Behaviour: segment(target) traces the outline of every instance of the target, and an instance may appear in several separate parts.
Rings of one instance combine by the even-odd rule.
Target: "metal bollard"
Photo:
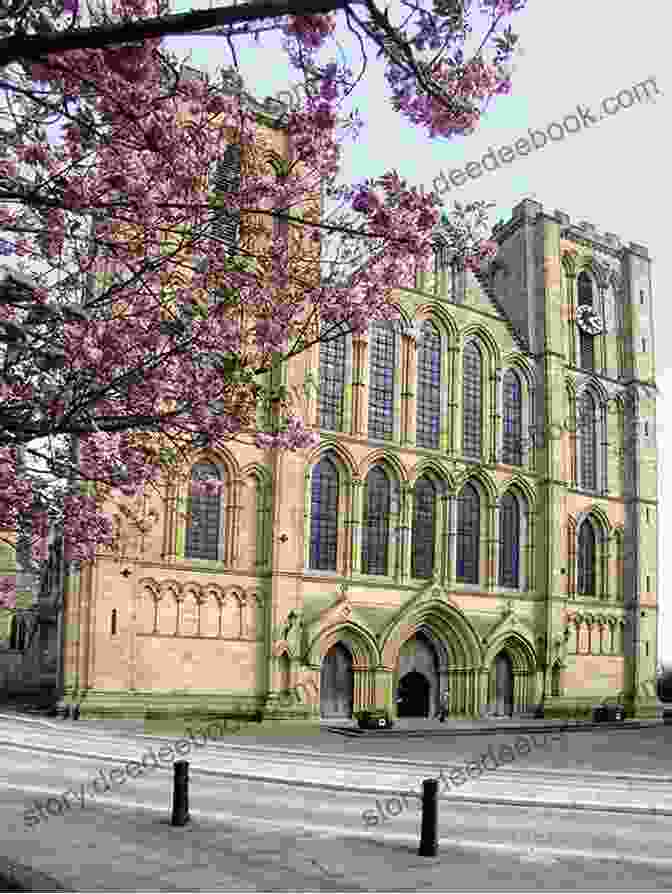
[[[421,835],[418,856],[437,856],[438,846],[438,780],[434,779],[424,779],[423,784]]]
[[[189,763],[186,761],[176,761],[174,765],[173,807],[172,812],[171,825],[176,826],[183,826],[189,821],[188,802],[188,771]]]

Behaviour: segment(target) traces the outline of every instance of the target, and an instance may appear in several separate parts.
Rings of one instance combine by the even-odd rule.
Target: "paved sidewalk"
[[[26,832],[21,822],[25,801],[19,792],[7,794],[0,805],[4,850],[12,853],[12,871],[20,886],[3,890],[148,892],[193,891],[309,891],[482,891],[494,888],[501,891],[580,890],[586,886],[586,858],[570,854],[556,859],[532,848],[526,853],[482,849],[478,843],[451,839],[440,842],[437,858],[420,857],[417,853],[418,841],[388,833],[384,841],[370,837],[335,837],[298,828],[290,831],[268,821],[243,819],[234,825],[200,817],[197,810],[192,810],[192,822],[179,829],[169,825],[169,811],[150,811],[139,806],[134,812],[100,805],[93,814],[73,810],[66,821],[50,824],[41,831]],[[672,886],[672,860],[658,861],[658,865],[637,865],[637,861],[623,863],[612,858],[590,862],[591,890],[669,890]],[[0,860],[0,885],[5,866]]]

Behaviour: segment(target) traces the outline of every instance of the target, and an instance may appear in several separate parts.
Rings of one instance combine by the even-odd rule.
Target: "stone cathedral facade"
[[[446,688],[452,716],[516,715],[577,716],[602,699],[620,693],[630,716],[655,716],[656,702],[640,685],[655,675],[657,628],[657,483],[655,341],[648,251],[527,199],[493,230],[500,249],[495,263],[478,277],[452,266],[438,235],[434,266],[416,275],[415,288],[398,291],[399,322],[375,325],[361,338],[331,331],[327,340],[300,356],[282,373],[299,409],[320,434],[320,446],[311,453],[280,453],[237,445],[193,456],[193,479],[214,475],[224,482],[221,496],[200,497],[166,484],[159,525],[132,543],[122,565],[102,555],[74,579],[66,598],[64,648],[65,698],[81,706],[82,716],[200,715],[312,720],[347,717],[364,708],[388,708],[395,716],[432,717]]]

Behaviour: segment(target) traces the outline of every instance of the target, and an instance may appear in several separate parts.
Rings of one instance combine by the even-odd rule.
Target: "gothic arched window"
[[[511,493],[507,492],[502,499],[500,508],[499,565],[499,585],[504,587],[513,588],[519,588],[520,538],[520,513],[518,501]]]
[[[586,489],[595,490],[597,486],[597,432],[595,404],[594,400],[590,393],[586,392],[581,399],[579,424],[580,434],[580,454],[581,462],[580,479],[581,487]]]
[[[381,467],[375,467],[370,470],[366,480],[366,514],[363,533],[362,556],[362,573],[384,575],[388,573],[389,518],[391,502],[391,491],[389,479]]]
[[[324,456],[312,471],[310,552],[309,567],[316,570],[336,570],[337,554],[338,506],[338,471],[334,462],[328,456]]]
[[[394,376],[396,365],[396,336],[392,325],[388,323],[377,323],[372,326],[370,345],[369,411],[368,426],[368,436],[372,438],[388,440],[392,438],[393,432]]]
[[[416,578],[431,578],[434,570],[435,550],[436,491],[433,483],[428,477],[421,477],[416,484],[413,527],[412,566],[412,576]]]
[[[580,330],[580,362],[581,368],[589,370],[594,370],[594,336]],[[590,278],[585,272],[581,272],[578,277],[577,283],[578,301],[578,306],[584,306],[593,307],[593,286]]]
[[[197,464],[192,468],[191,483],[188,505],[188,516],[186,533],[185,558],[195,558],[215,560],[219,559],[219,547],[221,523],[221,491],[209,490],[202,482],[213,479],[221,481],[220,472],[214,464],[202,462]]]
[[[592,524],[588,520],[584,520],[579,531],[578,556],[578,594],[583,595],[595,595],[595,535]]]
[[[458,497],[457,542],[457,562],[456,575],[459,582],[478,584],[479,576],[480,532],[480,500],[479,493],[473,485],[466,484]]]
[[[465,346],[463,360],[463,454],[479,460],[481,456],[481,419],[482,413],[481,404],[482,400],[481,357],[480,351],[474,342],[470,342]]]
[[[339,328],[332,325],[323,326],[322,338],[325,340],[320,342],[319,424],[321,428],[337,431],[341,431],[343,424],[343,402],[345,386],[346,340],[346,334],[338,334]]]
[[[520,381],[516,373],[510,370],[505,375],[503,381],[503,452],[502,459],[504,463],[515,465],[522,465],[522,398]]]
[[[227,147],[222,156],[215,165],[212,177],[211,188],[215,193],[235,193],[240,190],[241,178],[241,146],[236,144],[232,144]],[[238,248],[240,225],[240,214],[238,210],[232,211],[225,209],[220,209],[215,214],[212,227],[212,234],[227,245],[230,254],[235,254]]]
[[[418,348],[417,363],[417,399],[416,444],[420,447],[435,449],[439,447],[440,423],[441,338],[431,321],[425,321],[422,325]]]

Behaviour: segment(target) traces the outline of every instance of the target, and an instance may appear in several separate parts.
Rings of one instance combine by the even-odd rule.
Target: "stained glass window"
[[[422,326],[418,348],[417,365],[417,405],[416,438],[417,446],[435,449],[439,447],[440,413],[441,346],[440,336],[432,322],[425,321]]]
[[[431,578],[434,570],[435,548],[436,492],[433,482],[425,476],[417,481],[415,488],[415,499],[413,529],[412,558],[412,576],[416,578]]]
[[[465,456],[480,459],[481,455],[481,393],[482,389],[481,376],[481,355],[479,349],[473,342],[469,342],[464,348],[463,369],[463,452]]]
[[[590,393],[585,393],[580,403],[580,439],[581,461],[581,488],[596,490],[597,474],[597,429],[595,415],[595,403]]]
[[[337,552],[338,508],[338,471],[333,461],[325,455],[314,468],[312,474],[311,513],[310,568],[318,570],[336,570]]]
[[[480,500],[478,492],[472,484],[466,484],[458,497],[457,542],[457,560],[456,577],[459,582],[478,584],[479,574],[480,518]]]
[[[366,512],[362,550],[362,568],[364,573],[384,575],[388,573],[389,518],[391,501],[391,492],[389,479],[381,467],[374,467],[369,473],[366,480]]]
[[[522,402],[521,387],[519,379],[515,372],[508,370],[503,379],[503,462],[514,465],[522,465]]]
[[[390,440],[393,434],[394,374],[396,365],[395,334],[391,324],[379,323],[373,325],[370,342],[369,412],[368,433],[370,438]]]
[[[325,328],[324,337],[326,341],[320,342],[320,374],[319,397],[320,428],[342,431],[343,422],[343,403],[345,383],[346,335],[337,335],[337,329],[331,324]]]
[[[581,595],[595,595],[595,536],[593,528],[589,521],[585,520],[582,524],[579,533],[578,564],[578,593]]]
[[[520,516],[518,500],[510,493],[506,493],[502,499],[500,508],[499,565],[499,585],[505,587],[518,588],[519,582],[520,532]]]
[[[187,530],[186,534],[185,557],[215,560],[219,559],[219,550],[222,492],[207,494],[195,489],[193,484],[209,479],[221,479],[220,473],[215,465],[208,463],[195,464],[192,470],[192,486],[189,497]]]

